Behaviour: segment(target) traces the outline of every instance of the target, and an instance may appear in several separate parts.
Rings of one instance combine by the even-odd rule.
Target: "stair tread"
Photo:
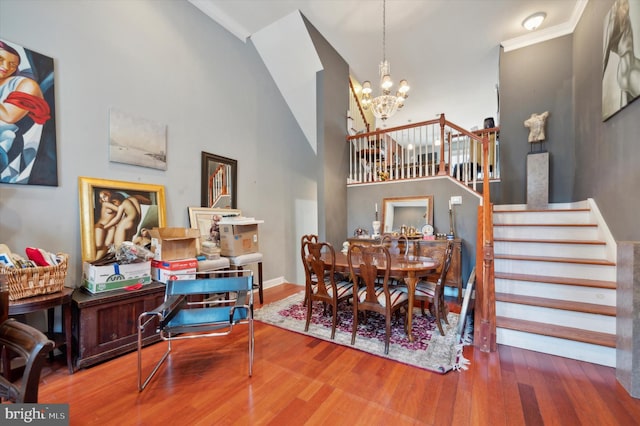
[[[531,333],[597,345],[614,348],[616,347],[616,335],[563,326],[554,324],[542,323],[512,318],[508,318],[498,316],[496,319],[496,327]]]
[[[616,316],[616,306],[605,305],[565,300],[523,295],[496,292],[496,301],[542,307],[556,309],[609,316]]]
[[[573,285],[609,289],[616,289],[617,285],[615,281],[595,280],[578,278],[562,277],[548,276],[524,274],[508,273],[495,271],[495,278],[513,280],[526,281],[544,283],[569,285]]]
[[[588,212],[592,210],[589,208],[566,208],[544,209],[525,209],[527,208],[509,210],[511,209],[500,209],[499,206],[495,206],[493,212],[494,213],[519,213],[542,212]]]
[[[494,242],[506,242],[529,243],[559,244],[574,244],[597,245],[606,245],[606,242],[601,240],[571,240],[549,239],[537,239],[515,238],[494,238]]]
[[[558,262],[561,263],[586,264],[609,266],[616,266],[616,263],[605,259],[574,258],[562,257],[533,256],[526,255],[495,254],[495,259],[523,260],[530,261]]]
[[[514,227],[598,227],[597,223],[544,223],[537,222],[533,223],[494,223],[493,226],[496,227],[507,227],[505,226]]]

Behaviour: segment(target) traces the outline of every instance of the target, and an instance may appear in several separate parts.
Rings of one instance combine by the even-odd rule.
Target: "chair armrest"
[[[138,323],[141,330],[155,317],[160,321],[166,321],[173,317],[177,311],[184,302],[186,298],[182,295],[174,295],[168,297],[162,304],[150,311],[141,313],[138,318]]]
[[[252,294],[248,291],[238,291],[236,299],[234,306],[231,307],[229,311],[229,322],[232,324],[236,308],[243,308],[251,310],[253,308],[251,300],[252,300]]]

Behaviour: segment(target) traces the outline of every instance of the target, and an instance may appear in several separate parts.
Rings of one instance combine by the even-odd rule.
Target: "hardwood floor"
[[[632,398],[616,380],[615,369],[500,345],[498,352],[487,354],[465,346],[464,356],[472,361],[469,370],[440,375],[261,323],[255,323],[256,348],[253,378],[248,378],[247,341],[244,327],[232,337],[176,342],[170,357],[143,393],[137,391],[136,354],[131,353],[105,363],[68,375],[64,360],[56,360],[43,369],[39,400],[44,403],[69,403],[71,425],[155,425],[163,423],[185,425],[299,425],[304,424],[361,425],[626,425],[637,424],[640,417],[640,400]],[[291,283],[265,290],[265,304],[302,289]],[[146,347],[143,353],[148,368],[164,349],[164,343]]]

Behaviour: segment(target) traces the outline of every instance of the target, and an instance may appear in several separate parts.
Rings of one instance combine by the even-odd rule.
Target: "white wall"
[[[0,0],[0,37],[54,58],[59,187],[49,187],[0,184],[0,241],[21,254],[28,245],[69,253],[71,258],[67,286],[80,285],[81,264],[80,227],[77,178],[83,176],[164,185],[166,189],[168,226],[188,226],[187,206],[200,206],[200,153],[204,151],[238,160],[238,206],[244,214],[266,220],[260,231],[260,249],[265,255],[264,267],[265,279],[295,278],[299,255],[296,242],[301,234],[317,230],[298,229],[292,224],[299,223],[298,203],[317,202],[316,185],[310,185],[316,178],[315,156],[251,43],[244,44],[186,1],[167,0],[90,1],[62,0]],[[108,162],[108,110],[112,107],[168,126],[168,169],[164,171]]]

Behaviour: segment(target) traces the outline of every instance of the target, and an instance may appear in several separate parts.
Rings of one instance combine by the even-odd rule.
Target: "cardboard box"
[[[198,229],[184,228],[154,228],[150,230],[151,238],[151,249],[155,255],[154,260],[178,260],[182,259],[195,258],[197,254],[197,239],[200,235]]]
[[[108,291],[115,290],[138,284],[147,284],[151,283],[151,260],[145,262],[126,264],[121,264],[115,263],[99,266],[95,266],[87,262],[83,262],[83,285],[92,293],[100,293]]]
[[[258,224],[264,221],[249,220],[243,219],[225,218],[219,222],[221,256],[236,256],[251,253],[259,252],[258,231]]]
[[[178,280],[195,279],[198,264],[197,259],[193,258],[191,259],[187,259],[171,261],[162,260],[151,260],[151,274],[153,279],[166,284],[169,279],[174,275]]]

